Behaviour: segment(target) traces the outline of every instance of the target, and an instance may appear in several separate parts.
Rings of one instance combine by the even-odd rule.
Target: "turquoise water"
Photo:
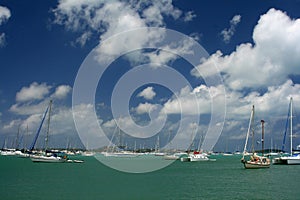
[[[261,169],[245,170],[240,162],[240,156],[217,157],[217,162],[202,162],[186,163],[178,161],[163,169],[154,172],[142,174],[131,174],[117,171],[109,168],[101,164],[94,157],[82,157],[79,159],[85,159],[85,163],[33,163],[30,159],[4,156],[0,156],[0,200],[27,199],[141,199],[300,199],[300,191],[299,187],[300,173],[300,165],[291,166],[279,165],[272,165],[270,169]]]

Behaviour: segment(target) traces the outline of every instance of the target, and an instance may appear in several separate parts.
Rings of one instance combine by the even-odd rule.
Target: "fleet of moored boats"
[[[271,164],[284,164],[291,165],[300,164],[300,154],[293,154],[292,148],[293,144],[292,119],[293,114],[292,107],[292,98],[290,98],[289,110],[288,115],[287,126],[289,120],[290,132],[290,148],[291,150],[289,154],[270,152],[268,154],[264,154],[264,120],[261,120],[262,130],[262,137],[261,142],[262,146],[262,150],[260,154],[254,151],[254,144],[252,144],[252,151],[251,153],[247,151],[248,141],[251,134],[254,138],[254,115],[255,113],[254,106],[252,107],[250,119],[243,152],[236,152],[235,155],[242,155],[241,161],[246,169],[269,168]],[[69,162],[80,163],[84,162],[83,160],[73,159],[69,159],[70,155],[93,156],[101,152],[96,153],[92,151],[77,151],[77,152],[65,150],[49,150],[46,148],[43,150],[35,150],[34,147],[43,123],[48,112],[48,128],[46,142],[48,139],[49,126],[50,120],[50,115],[52,102],[51,100],[46,110],[39,128],[33,142],[28,150],[23,150],[3,148],[0,151],[1,156],[15,156],[25,158],[29,158],[34,162],[39,162],[62,163]],[[128,159],[141,156],[151,156],[160,157],[166,160],[179,160],[182,162],[195,162],[215,161],[217,160],[211,156],[218,155],[212,152],[204,152],[198,149],[198,150],[183,151],[183,152],[178,151],[174,153],[158,152],[160,151],[142,153],[131,151],[115,151],[111,152],[105,151],[100,153],[105,157],[124,158],[128,158]],[[223,153],[222,156],[230,156],[234,154]]]
[[[210,153],[196,151],[186,152],[178,152],[171,154],[162,152],[161,151],[159,155],[154,152],[139,153],[133,152],[128,151],[124,152],[121,151],[117,153],[98,152],[88,151],[78,151],[76,152],[64,150],[53,150],[46,153],[42,151],[37,152],[23,152],[19,150],[11,149],[2,149],[0,152],[0,156],[13,156],[21,158],[29,158],[33,162],[61,163],[83,163],[84,161],[82,158],[86,156],[97,156],[110,157],[122,159],[135,159],[144,158],[140,160],[147,158],[151,158],[156,157],[157,159],[172,160],[177,160],[183,162],[198,162],[217,161],[216,158],[220,158],[220,156],[224,158],[233,156],[236,157],[243,155],[241,160],[245,168],[248,169],[269,168],[271,164],[285,164],[289,165],[300,164],[300,155],[295,155],[291,156],[288,154],[276,153],[265,155],[260,155],[257,153],[250,153],[246,152],[242,153],[238,152],[232,154],[228,153],[220,153],[208,152]]]

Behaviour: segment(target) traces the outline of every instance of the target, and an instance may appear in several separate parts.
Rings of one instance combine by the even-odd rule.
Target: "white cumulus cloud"
[[[235,33],[235,29],[238,24],[239,22],[240,24],[241,19],[241,15],[235,15],[230,21],[230,27],[223,30],[222,30],[221,34],[223,37],[224,42],[228,43],[231,39],[231,38]]]
[[[141,30],[138,34],[134,34],[122,35],[122,37],[116,37],[107,44],[103,44],[103,41],[116,35],[131,30],[147,27],[165,27],[165,18],[170,17],[175,20],[181,17],[185,17],[187,21],[194,17],[193,12],[188,12],[185,14],[180,10],[174,6],[172,0],[137,1],[135,0],[127,1],[101,1],[95,0],[83,1],[61,0],[53,12],[55,16],[55,23],[64,26],[69,30],[80,33],[82,35],[75,41],[82,46],[94,35],[98,37],[101,44],[97,50],[100,62],[104,62],[110,58],[117,55],[121,52],[134,49],[139,49],[146,44],[155,44],[161,40],[165,33],[162,31]],[[143,61],[148,58],[158,60],[165,63],[173,59],[174,56],[172,56],[161,53],[159,57],[155,56],[156,52],[153,55],[149,54],[147,55],[138,53],[127,55],[127,58],[134,63]]]
[[[248,43],[244,43],[238,46],[235,51],[228,55],[223,55],[222,51],[218,51],[214,54],[210,56],[207,60],[197,67],[197,69],[192,71],[192,74],[196,76],[200,76],[197,70],[201,71],[201,70],[211,68],[212,65],[217,65],[223,75],[224,81],[227,87],[233,90],[237,90],[261,88],[266,88],[270,86],[282,85],[288,79],[290,74],[300,74],[300,69],[299,65],[300,61],[300,49],[299,45],[300,37],[300,19],[292,19],[285,13],[279,10],[274,9],[270,9],[266,14],[262,15],[254,29],[253,36],[254,44]]]
[[[62,99],[66,97],[70,92],[72,89],[69,85],[61,85],[57,87],[54,94],[53,95],[55,98]]]
[[[51,87],[52,86],[48,86],[46,83],[38,84],[37,82],[33,82],[29,87],[23,87],[16,95],[16,101],[18,102],[22,102],[34,100],[40,100],[44,98],[45,96],[49,94]]]
[[[139,114],[150,113],[154,110],[157,109],[157,105],[148,103],[140,103],[135,109],[138,115]]]
[[[54,99],[54,104],[56,100],[62,100],[68,96],[72,88],[70,86],[66,85],[60,85],[55,88],[45,83],[40,84],[36,82],[34,82],[28,86],[26,86],[22,87],[20,91],[17,92],[16,97],[16,103],[14,104],[10,107],[10,111],[16,114],[21,115],[32,115],[38,113],[45,108],[48,104],[50,99]]]
[[[154,88],[152,87],[148,87],[146,88],[136,96],[141,97],[142,97],[148,100],[149,100],[153,99],[156,95],[155,91],[154,93]]]

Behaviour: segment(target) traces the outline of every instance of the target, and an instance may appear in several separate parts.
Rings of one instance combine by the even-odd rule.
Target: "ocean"
[[[64,200],[85,199],[131,199],[188,199],[186,200],[198,199],[300,199],[300,191],[299,187],[300,173],[300,165],[273,165],[268,169],[244,169],[240,160],[241,156],[217,156],[215,162],[184,162],[176,161],[170,165],[164,168],[153,172],[136,174],[121,172],[110,168],[102,164],[93,157],[78,157],[86,162],[82,163],[33,163],[29,158],[20,158],[12,156],[0,156],[0,200],[21,200],[19,199],[42,200],[50,199],[56,200],[60,199]]]

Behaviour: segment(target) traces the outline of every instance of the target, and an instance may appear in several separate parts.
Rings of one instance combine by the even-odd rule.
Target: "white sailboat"
[[[171,138],[171,131],[169,132],[168,141],[169,147],[169,151],[165,153],[164,158],[166,160],[178,160],[183,156],[188,154],[186,152],[182,152],[175,149],[171,150],[172,142],[170,138]]]
[[[300,154],[298,154],[294,155],[292,150],[293,148],[293,120],[292,122],[293,114],[293,109],[292,111],[293,105],[293,100],[291,96],[290,100],[289,109],[289,117],[288,115],[290,122],[290,155],[288,156],[283,156],[275,158],[272,161],[273,164],[286,164],[291,165],[296,164],[300,164]]]
[[[165,153],[160,151],[160,143],[159,134],[157,137],[157,141],[156,142],[154,155],[157,156],[164,156],[165,154]]]
[[[1,150],[0,155],[5,156],[11,156],[15,155],[15,149],[9,148],[7,148],[7,139],[5,138],[3,146]]]
[[[202,138],[204,137],[201,137],[201,140],[200,138],[198,146],[197,150],[196,150],[192,152],[188,152],[188,153],[187,157],[181,157],[181,161],[184,162],[191,162],[208,161],[216,161],[216,159],[211,159],[209,158],[207,153],[203,152],[200,147],[201,147],[202,143]]]
[[[82,156],[88,156],[86,157],[95,156],[96,152],[89,150],[88,145],[88,140],[86,143],[86,150],[82,152],[81,153]]]
[[[216,159],[210,159],[206,153],[199,151],[192,151],[194,152],[189,152],[186,158],[186,156],[180,158],[181,161],[184,162],[191,162],[206,161],[216,161]]]
[[[190,153],[189,156],[188,156],[190,160],[190,162],[206,161],[207,161],[211,160],[209,159],[207,154],[203,152],[198,151],[194,151],[191,155]]]
[[[45,153],[47,154],[35,155],[30,155],[30,159],[34,162],[54,162],[52,163],[66,162],[67,160],[66,154],[65,156],[60,156],[54,153],[49,153],[51,154]]]
[[[22,158],[26,158],[30,157],[30,155],[28,151],[25,147],[26,146],[24,141],[23,148],[24,149],[19,150],[19,149],[15,151],[17,157]],[[25,136],[26,135],[22,135],[21,140],[20,142],[19,140],[19,144]],[[27,124],[26,133],[27,135],[28,133],[28,126]]]
[[[0,153],[1,155],[6,156],[10,156],[19,155],[17,154],[21,151],[18,150],[19,138],[20,127],[19,125],[17,135],[15,140],[12,144],[12,146],[16,147],[14,148],[7,148],[7,142],[6,137],[4,143],[4,144]]]
[[[246,150],[247,149],[247,145],[250,133],[250,130],[252,130],[252,136],[254,139],[254,129],[253,125],[254,119],[254,113],[255,113],[254,109],[254,105],[253,105],[247,133],[246,138],[243,154],[241,161],[246,169],[252,169],[265,168],[269,168],[270,166],[270,159],[264,156],[263,153],[263,149],[262,152],[262,156],[257,155],[254,151],[253,140],[252,141],[252,153],[249,160],[246,160],[246,155],[249,155]],[[261,120],[262,124],[262,149],[264,148],[263,145],[264,139],[263,134],[264,136],[264,122],[265,121]]]
[[[120,128],[116,125],[116,127],[113,134],[111,140],[110,138],[110,143],[107,147],[106,151],[102,152],[101,153],[106,157],[116,157],[127,158],[136,157],[140,155],[134,151],[129,151],[121,149],[119,148],[122,146],[120,140],[121,142],[121,132]],[[115,136],[116,130],[118,130],[118,145],[114,145],[113,142],[113,140]],[[110,150],[111,148],[111,152]]]
[[[6,149],[2,149],[0,155],[5,156],[12,156],[16,155],[15,149],[11,149],[5,148]]]
[[[52,105],[52,101],[51,99],[48,107],[46,110],[39,128],[33,142],[30,148],[31,152],[34,148],[34,146],[38,137],[43,123],[47,113],[48,111],[48,118],[47,131],[47,135],[45,140],[46,144],[45,145],[45,149],[42,153],[36,154],[32,154],[30,155],[30,159],[34,162],[56,162],[54,163],[62,162],[66,162],[67,160],[67,156],[65,155],[59,155],[61,154],[60,152],[56,152],[48,151],[47,149],[48,143],[48,139],[50,124],[51,109]]]

